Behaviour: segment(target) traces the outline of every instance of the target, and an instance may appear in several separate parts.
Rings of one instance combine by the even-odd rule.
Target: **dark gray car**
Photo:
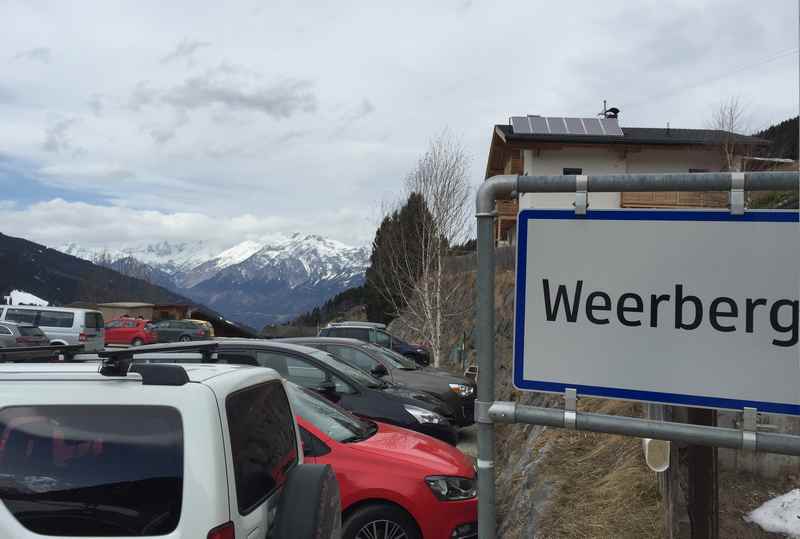
[[[186,320],[161,320],[152,323],[153,330],[157,332],[157,340],[159,343],[172,342],[186,342],[200,340],[205,340],[210,338],[210,331],[205,327],[192,321]]]
[[[50,343],[48,338],[40,328],[36,326],[28,324],[22,324],[7,322],[0,322],[0,348],[16,348],[36,346],[48,346]]]
[[[431,393],[448,403],[455,413],[456,423],[460,426],[471,425],[474,421],[475,383],[463,377],[455,375],[443,370],[430,367],[420,367],[415,361],[388,349],[355,339],[324,337],[281,339],[284,341],[324,350],[347,364],[411,389]]]

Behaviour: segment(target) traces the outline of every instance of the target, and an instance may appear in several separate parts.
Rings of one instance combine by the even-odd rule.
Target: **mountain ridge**
[[[73,242],[62,246],[63,251],[165,287],[256,327],[286,321],[323,303],[343,290],[362,285],[369,260],[369,248],[353,247],[318,235],[294,233],[287,235],[275,235],[256,240],[249,239],[224,249],[216,249],[203,242],[161,242],[122,248],[87,248]]]

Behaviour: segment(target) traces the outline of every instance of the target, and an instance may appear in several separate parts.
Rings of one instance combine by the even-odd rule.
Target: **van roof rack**
[[[170,353],[192,351],[200,352],[203,356],[203,361],[208,363],[211,355],[220,344],[216,342],[189,343],[170,343],[101,351],[97,353],[102,363],[98,371],[101,375],[111,377],[125,377],[129,373],[136,373],[141,376],[143,385],[181,386],[189,382],[188,376],[183,366],[171,364],[134,363],[134,355],[163,352]]]
[[[331,322],[327,325],[330,327],[353,326],[365,327],[369,327],[379,329],[386,329],[386,325],[381,323],[377,323],[364,321],[341,321],[339,322]]]
[[[74,355],[84,352],[84,345],[55,345],[37,346],[0,348],[0,362],[42,362],[59,361],[57,355],[63,355],[63,361],[70,362],[74,361]]]
[[[195,341],[197,342],[177,343],[168,343],[116,349],[108,349],[100,351],[96,354],[102,359],[114,360],[125,359],[132,360],[134,356],[143,354],[165,352],[190,352],[194,351],[202,353],[204,361],[208,361],[211,355],[218,347],[220,343],[215,341]]]
[[[119,357],[104,359],[98,371],[102,376],[113,377],[125,377],[130,373],[136,373],[141,376],[143,385],[175,386],[181,386],[189,382],[189,378],[183,366],[172,364],[135,364],[131,365],[132,359],[128,358]]]

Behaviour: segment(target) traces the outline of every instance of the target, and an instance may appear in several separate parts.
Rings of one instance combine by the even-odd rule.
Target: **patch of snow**
[[[34,295],[27,292],[15,289],[10,292],[9,296],[4,297],[6,303],[10,305],[18,305],[25,304],[29,305],[48,306],[49,302]]]
[[[263,248],[263,244],[250,240],[246,240],[220,253],[215,259],[215,268],[222,269],[240,263],[246,260]]]
[[[800,489],[795,489],[788,493],[768,501],[745,517],[746,521],[755,523],[767,532],[776,533],[781,533],[793,538],[800,538]]]

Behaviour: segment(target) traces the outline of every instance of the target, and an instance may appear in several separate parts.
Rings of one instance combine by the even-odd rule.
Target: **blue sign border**
[[[576,215],[574,210],[532,209],[519,212],[517,227],[517,258],[513,382],[517,389],[556,393],[563,393],[566,388],[576,388],[578,395],[720,409],[741,410],[746,407],[751,407],[763,412],[800,416],[800,404],[753,401],[626,389],[585,385],[562,382],[525,380],[523,376],[527,248],[528,222],[532,220],[562,220],[566,219],[581,220],[682,221],[747,222],[773,222],[800,223],[800,214],[796,211],[750,211],[742,215],[734,215],[726,210],[705,211],[667,210],[588,210],[586,215]]]

